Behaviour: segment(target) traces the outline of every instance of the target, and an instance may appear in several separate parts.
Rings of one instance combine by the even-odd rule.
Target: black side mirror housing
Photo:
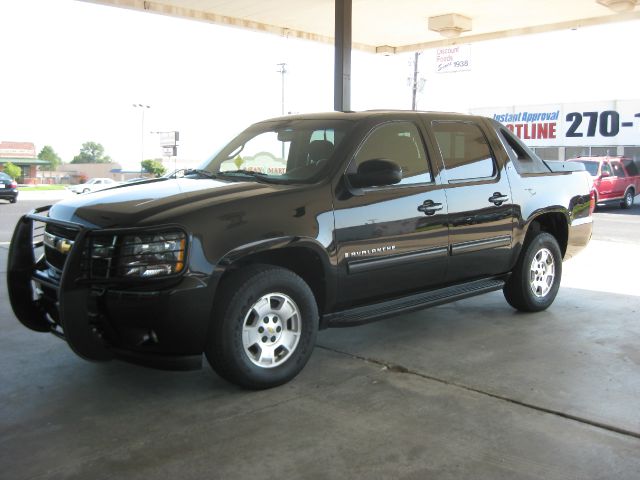
[[[402,169],[399,165],[392,161],[384,159],[371,159],[361,163],[358,168],[357,173],[348,175],[349,184],[356,188],[365,188],[377,186],[387,186],[399,183],[402,179]]]

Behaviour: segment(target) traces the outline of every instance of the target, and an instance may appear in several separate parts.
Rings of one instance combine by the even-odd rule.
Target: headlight
[[[114,276],[130,278],[145,278],[165,276],[179,273],[185,268],[186,235],[180,231],[167,231],[169,232],[152,233],[142,232],[138,234],[93,237],[90,248],[89,275],[94,278],[110,278]]]
[[[170,275],[181,272],[184,266],[186,239],[184,232],[165,232],[165,233],[130,235],[124,236],[120,249],[118,271],[119,276],[128,277],[154,277]]]

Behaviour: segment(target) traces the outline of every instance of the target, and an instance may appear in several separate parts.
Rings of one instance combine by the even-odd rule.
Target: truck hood
[[[60,202],[52,206],[49,212],[50,218],[81,224],[85,226],[102,228],[125,227],[142,224],[145,219],[197,202],[205,202],[207,206],[269,193],[288,188],[290,186],[264,184],[251,181],[230,181],[207,179],[196,179],[180,178],[178,179],[163,179],[141,184],[124,185],[92,193],[83,194]]]

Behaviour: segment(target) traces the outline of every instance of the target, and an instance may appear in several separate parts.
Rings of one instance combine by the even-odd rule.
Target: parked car
[[[77,194],[92,192],[115,186],[121,183],[109,178],[92,178],[81,184],[75,185],[69,188],[71,191]]]
[[[0,172],[0,198],[2,199],[9,200],[11,204],[17,202],[18,193],[17,182],[11,177],[4,172]]]
[[[602,156],[604,157],[580,157],[568,160],[571,162],[581,162],[594,179],[595,199],[595,204],[619,204],[622,209],[630,208],[633,205],[635,196],[640,192],[640,178],[636,164],[631,160],[621,157]]]
[[[552,305],[560,286],[562,263],[586,246],[592,234],[591,177],[575,162],[550,167],[501,124],[485,117],[440,113],[378,111],[288,116],[261,122],[248,128],[199,168],[183,170],[183,176],[165,177],[63,201],[28,213],[18,222],[11,242],[7,268],[9,298],[17,319],[31,329],[61,336],[78,356],[98,362],[116,358],[149,366],[178,369],[199,368],[204,355],[221,377],[248,388],[269,388],[293,379],[312,354],[318,329],[334,326],[350,326],[502,289],[507,302],[519,311],[538,312]]]

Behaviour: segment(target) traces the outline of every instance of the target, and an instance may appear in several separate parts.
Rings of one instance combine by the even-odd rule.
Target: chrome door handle
[[[431,215],[435,214],[436,211],[442,210],[442,205],[443,204],[434,202],[431,200],[426,200],[422,205],[418,206],[417,210],[422,212],[426,215]]]
[[[499,192],[495,192],[492,196],[488,198],[488,201],[495,204],[496,206],[500,206],[503,203],[509,200],[509,197],[506,195],[504,195]]]

